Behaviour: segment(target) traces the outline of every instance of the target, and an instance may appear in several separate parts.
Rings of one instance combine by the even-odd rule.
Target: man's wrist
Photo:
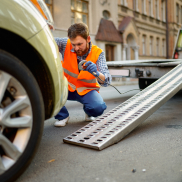
[[[96,73],[96,77],[99,77],[100,73],[97,71]]]

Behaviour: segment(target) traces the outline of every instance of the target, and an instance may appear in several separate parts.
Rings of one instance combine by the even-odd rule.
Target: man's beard
[[[76,54],[78,55],[76,56],[82,56],[88,52],[89,48],[89,44],[88,44],[85,49],[86,50],[81,51],[83,50],[80,50],[76,51],[74,50]]]
[[[84,51],[78,50],[80,51],[75,51],[75,53],[79,56],[81,56],[85,54],[85,49]]]

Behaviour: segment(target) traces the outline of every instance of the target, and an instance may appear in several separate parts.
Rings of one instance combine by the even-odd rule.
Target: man
[[[104,52],[98,47],[92,44],[87,25],[83,23],[77,23],[70,26],[68,30],[68,35],[69,39],[67,38],[54,38],[59,48],[59,52],[61,53],[63,58],[62,65],[64,69],[64,73],[68,80],[68,89],[69,91],[68,96],[68,100],[77,101],[83,104],[83,108],[86,114],[85,121],[93,121],[96,117],[101,115],[107,107],[100,94],[98,93],[100,86],[107,86],[111,81],[111,77],[109,73],[105,58]],[[64,106],[60,111],[55,117],[56,121],[54,125],[57,126],[65,126],[69,118],[69,114],[65,106]],[[78,63],[83,60],[89,61],[85,63],[86,69],[80,71],[78,68]],[[93,75],[93,73],[94,72],[97,74]]]

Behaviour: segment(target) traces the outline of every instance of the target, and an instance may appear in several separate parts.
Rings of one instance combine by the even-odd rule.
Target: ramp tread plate
[[[90,123],[68,136],[63,139],[64,142],[91,148],[101,150],[119,141],[141,123],[161,106],[182,88],[182,65],[180,64],[158,80],[144,90],[138,93],[123,103],[106,113],[99,117],[94,121]]]

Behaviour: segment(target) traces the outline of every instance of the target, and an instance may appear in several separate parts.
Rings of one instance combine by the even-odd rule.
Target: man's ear
[[[89,42],[91,41],[91,37],[89,35],[87,38],[88,43]]]

